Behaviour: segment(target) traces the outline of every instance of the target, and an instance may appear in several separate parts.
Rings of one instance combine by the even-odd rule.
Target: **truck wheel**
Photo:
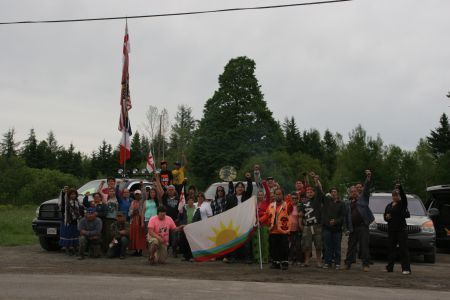
[[[60,249],[59,243],[59,240],[54,238],[50,238],[43,236],[39,236],[39,241],[42,248],[48,251],[56,251]]]
[[[436,258],[436,254],[434,249],[433,252],[429,254],[424,255],[424,262],[427,263],[435,263]]]

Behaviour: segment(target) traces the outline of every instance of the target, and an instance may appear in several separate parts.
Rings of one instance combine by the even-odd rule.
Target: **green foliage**
[[[11,128],[3,135],[3,139],[0,143],[0,154],[4,157],[9,158],[16,157],[17,155],[17,149],[20,143],[16,143],[15,138],[15,129]]]
[[[431,130],[430,135],[427,139],[433,152],[436,157],[440,157],[450,150],[450,127],[448,117],[444,112],[440,119],[440,127],[436,128],[435,130]]]
[[[61,173],[61,171],[44,169],[34,169],[27,167],[23,161],[17,158],[12,159],[0,158],[0,168],[2,171],[0,174],[0,204],[8,204],[21,205],[31,203],[38,204],[42,202],[58,196],[59,192],[64,185],[75,187],[80,186],[80,179],[68,174]]]
[[[240,166],[243,161],[254,155],[280,149],[283,144],[283,137],[280,126],[273,118],[265,102],[255,75],[255,62],[247,57],[239,57],[229,61],[223,73],[219,77],[219,88],[205,104],[204,115],[199,123],[199,127],[194,136],[190,153],[191,170],[199,180],[208,183],[221,167],[227,165]]]

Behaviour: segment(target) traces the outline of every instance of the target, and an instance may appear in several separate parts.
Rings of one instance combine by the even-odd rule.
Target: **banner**
[[[184,231],[188,240],[193,256],[196,261],[206,261],[216,257],[222,256],[233,251],[241,246],[245,243],[252,233],[256,222],[256,197],[253,197],[233,208],[220,214],[199,222],[193,223],[185,226]]]

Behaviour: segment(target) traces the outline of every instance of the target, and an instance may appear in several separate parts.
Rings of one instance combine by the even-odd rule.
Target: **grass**
[[[37,205],[11,206],[13,205],[0,205],[0,246],[15,246],[36,244],[38,241],[37,237],[34,233],[31,226],[32,221],[35,216],[35,212]]]

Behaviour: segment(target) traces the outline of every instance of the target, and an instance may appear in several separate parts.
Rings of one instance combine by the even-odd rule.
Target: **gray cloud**
[[[172,118],[179,103],[191,106],[197,119],[201,117],[204,103],[218,87],[217,79],[228,60],[243,54],[256,60],[256,73],[269,106],[278,120],[293,115],[302,129],[316,128],[323,132],[327,128],[345,136],[360,123],[373,137],[379,133],[386,143],[394,143],[411,150],[438,123],[439,116],[449,108],[445,96],[450,87],[450,44],[448,37],[450,2],[444,0],[438,1],[361,1],[340,4],[261,11],[167,18],[129,20],[131,46],[130,63],[131,89],[133,108],[131,112],[132,124],[135,129],[143,122],[147,105],[167,107]],[[1,132],[14,125],[20,139],[25,138],[32,126],[42,139],[49,130],[53,130],[59,142],[67,146],[71,142],[86,154],[97,148],[103,138],[115,145],[119,140],[118,123],[121,67],[121,49],[124,21],[82,23],[0,26],[2,45],[0,80]],[[129,15],[280,3],[285,1],[199,1],[95,1],[3,1],[0,17],[1,21]]]

